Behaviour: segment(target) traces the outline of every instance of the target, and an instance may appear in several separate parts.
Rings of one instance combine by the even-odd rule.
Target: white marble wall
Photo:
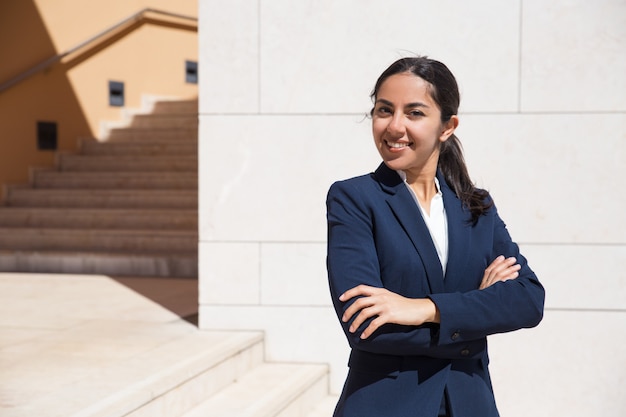
[[[626,222],[626,191],[621,179],[626,173],[626,3],[622,0],[552,0],[482,1],[389,0],[385,1],[343,0],[234,0],[227,2],[200,0],[200,323],[203,329],[265,329],[267,360],[329,362],[332,368],[332,389],[339,392],[344,377],[347,348],[328,298],[325,267],[325,194],[332,181],[372,171],[379,162],[364,114],[370,109],[369,93],[377,75],[396,58],[418,52],[445,61],[457,76],[463,93],[459,134],[464,144],[470,171],[478,183],[492,192],[503,217],[547,289],[546,316],[539,328],[491,337],[492,370],[498,403],[505,416],[626,416]]]

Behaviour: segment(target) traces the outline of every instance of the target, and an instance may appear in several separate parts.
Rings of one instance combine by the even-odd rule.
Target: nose
[[[389,122],[386,128],[387,132],[394,137],[403,137],[406,131],[406,129],[403,118],[403,114],[395,113],[389,120]]]

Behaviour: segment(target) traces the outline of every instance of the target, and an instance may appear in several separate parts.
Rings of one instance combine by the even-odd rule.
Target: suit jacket
[[[437,416],[445,393],[453,417],[483,417],[498,416],[489,374],[486,335],[538,325],[543,315],[544,290],[507,231],[494,205],[473,224],[469,212],[450,188],[439,171],[438,176],[447,217],[449,248],[445,277],[428,229],[411,194],[397,173],[382,163],[374,173],[335,183],[330,188],[327,199],[328,237],[327,267],[332,300],[339,318],[354,299],[342,304],[338,298],[345,291],[360,284],[381,287],[410,298],[431,298],[440,311],[441,323],[418,326],[384,325],[366,340],[358,338],[370,321],[366,321],[353,335],[348,330],[350,323],[341,323],[352,350],[349,361],[350,370],[334,416],[363,417]],[[498,255],[515,256],[521,267],[518,279],[497,283],[483,290],[478,290],[485,269]]]

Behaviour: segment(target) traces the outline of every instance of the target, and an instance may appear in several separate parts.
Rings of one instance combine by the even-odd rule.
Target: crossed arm
[[[381,326],[388,323],[393,324],[418,326],[427,323],[440,323],[440,316],[438,306],[429,298],[408,298],[382,288],[365,285],[359,285],[343,293],[338,299],[342,302],[347,302],[353,298],[358,297],[345,311],[341,319],[345,324],[355,317],[348,330],[354,334],[366,320],[373,318],[359,337],[365,340]],[[515,257],[504,258],[501,254],[485,270],[479,290],[482,290],[498,282],[518,278],[520,267]]]
[[[416,283],[415,293],[423,292],[421,298],[400,295],[402,277],[398,277],[386,286],[381,281],[381,271],[390,267],[379,263],[378,249],[375,244],[374,223],[381,230],[389,230],[383,220],[372,218],[372,211],[362,198],[368,194],[343,185],[331,188],[328,201],[329,238],[328,267],[330,288],[334,304],[351,347],[374,353],[402,355],[420,355],[449,359],[459,357],[461,351],[469,349],[474,354],[484,349],[486,335],[535,326],[542,318],[544,293],[543,288],[527,265],[516,244],[512,242],[504,224],[494,210],[488,232],[493,238],[491,252],[495,258],[483,272],[482,279],[475,289],[463,292],[435,293],[427,295]],[[404,273],[400,267],[393,273]],[[387,253],[403,249],[391,248]]]

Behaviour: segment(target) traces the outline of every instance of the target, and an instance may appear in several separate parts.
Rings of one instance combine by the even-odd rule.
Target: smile
[[[394,149],[400,149],[408,147],[412,144],[411,143],[401,142],[390,142],[386,140],[384,141],[387,146]]]

